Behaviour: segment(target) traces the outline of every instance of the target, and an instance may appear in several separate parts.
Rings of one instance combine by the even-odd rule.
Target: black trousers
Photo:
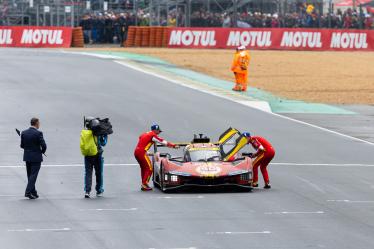
[[[26,166],[28,182],[25,192],[26,196],[28,194],[37,194],[37,192],[35,186],[36,182],[41,166],[41,162],[26,162]]]
[[[86,156],[85,159],[85,184],[84,188],[85,192],[91,192],[92,184],[92,180],[93,170],[95,170],[96,181],[96,185],[95,190],[99,193],[100,193],[104,192],[103,185],[103,166],[104,160],[101,153],[96,156]]]

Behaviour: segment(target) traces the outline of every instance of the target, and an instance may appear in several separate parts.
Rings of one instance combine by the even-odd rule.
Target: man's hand
[[[167,147],[177,149],[179,148],[179,145],[178,145],[168,142]]]

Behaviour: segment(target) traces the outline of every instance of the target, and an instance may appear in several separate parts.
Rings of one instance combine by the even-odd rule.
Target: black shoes
[[[30,194],[25,194],[25,198],[26,197],[30,199],[37,199],[40,197],[36,194],[34,194],[28,193]]]
[[[85,192],[84,198],[91,198],[90,193],[91,192]],[[96,195],[96,197],[103,197],[103,192],[97,192]]]
[[[266,185],[265,183],[264,189],[270,189],[271,187],[271,186],[268,182]]]
[[[141,191],[152,191],[153,189],[147,184],[142,184],[141,187]]]
[[[270,183],[266,183],[264,186],[264,189],[270,189],[271,187]],[[252,187],[257,188],[259,186],[258,183],[254,183],[253,182]]]

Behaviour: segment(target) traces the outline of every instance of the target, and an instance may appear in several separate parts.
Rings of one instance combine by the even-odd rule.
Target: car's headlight
[[[240,180],[243,181],[249,181],[251,177],[251,172],[247,172],[249,173],[241,174],[240,176]]]
[[[191,174],[186,172],[174,171],[173,171],[168,172],[172,175],[183,176],[191,176]]]
[[[230,172],[229,171],[228,175],[231,176],[239,175],[248,173],[248,171],[246,170],[238,170]]]
[[[171,175],[170,178],[171,182],[178,182],[178,176],[176,175]]]

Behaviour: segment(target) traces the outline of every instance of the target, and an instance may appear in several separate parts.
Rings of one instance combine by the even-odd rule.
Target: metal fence
[[[197,12],[204,13],[211,13],[223,15],[233,13],[237,13],[245,11],[268,13],[284,13],[293,11],[297,11],[297,5],[306,1],[294,0],[110,0],[106,1],[102,0],[91,0],[87,1],[75,0],[70,1],[54,0],[2,0],[0,3],[0,24],[5,25],[30,25],[53,26],[73,26],[78,24],[81,17],[87,13],[104,13],[109,11],[117,13],[124,12],[129,12],[136,14],[136,18],[142,18],[145,16],[139,16],[139,12],[147,16],[149,25],[163,25],[174,16],[178,17],[172,25],[181,26],[187,26],[191,25],[191,20]],[[307,1],[315,4],[321,8],[322,4],[322,0],[317,0],[313,1]]]
[[[334,18],[333,14],[336,10],[333,4],[334,0],[211,0],[88,0],[84,1],[78,0],[0,0],[0,25],[27,25],[50,26],[78,26],[82,17],[89,15],[94,18],[102,17],[115,19],[126,13],[134,20],[130,23],[135,25],[166,26],[196,26],[235,27],[260,26],[260,21],[265,22],[276,16],[279,21],[285,22],[293,15],[294,20],[305,14],[305,7],[312,4],[314,17],[319,22],[312,27],[334,27]],[[359,18],[364,18],[361,5],[358,10]],[[304,27],[304,23],[297,23],[294,25]],[[363,27],[363,19],[358,26]],[[258,19],[260,13],[262,20]]]

